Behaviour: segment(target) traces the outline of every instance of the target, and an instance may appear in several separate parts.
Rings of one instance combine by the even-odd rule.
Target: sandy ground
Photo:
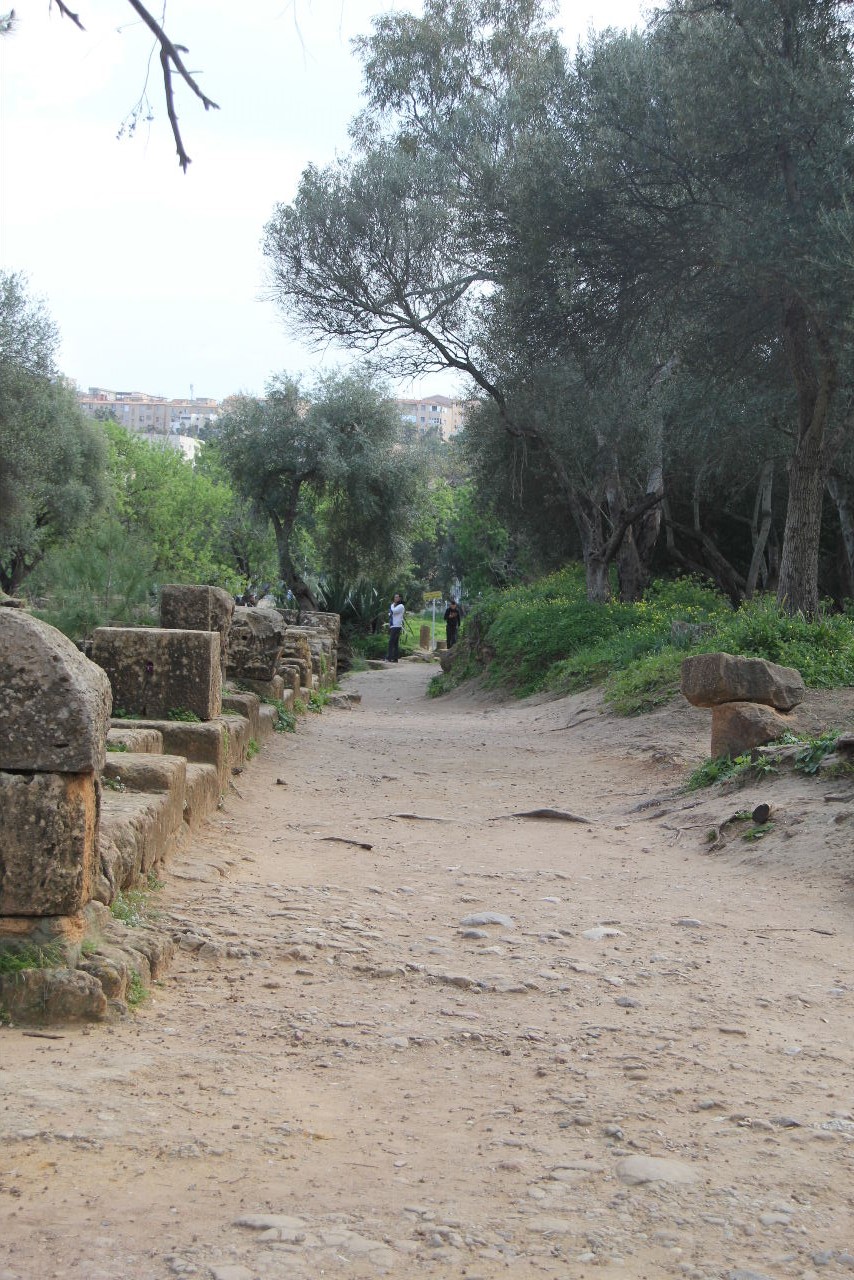
[[[854,784],[775,779],[741,792],[678,795],[679,782],[708,751],[709,715],[680,704],[635,721],[613,719],[593,693],[553,702],[500,703],[475,693],[427,700],[428,665],[407,664],[351,678],[362,706],[308,717],[296,735],[277,736],[236,782],[238,793],[171,864],[159,900],[162,922],[185,937],[171,969],[136,1016],[113,1026],[62,1030],[54,1040],[0,1030],[0,1280],[58,1277],[141,1280],[180,1275],[227,1280],[314,1280],[318,1277],[726,1277],[737,1280],[854,1276],[854,1079],[851,1020],[854,1003]],[[772,832],[747,844],[733,823],[710,853],[706,832],[764,798],[772,804]],[[510,816],[544,806],[572,812],[582,823]],[[487,913],[506,920],[464,924]]]

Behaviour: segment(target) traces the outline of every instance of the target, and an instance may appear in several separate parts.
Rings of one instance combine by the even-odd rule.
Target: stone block
[[[250,678],[241,677],[240,682],[246,689],[256,694],[261,698],[276,700],[281,700],[285,691],[285,681],[278,673],[269,680],[257,681]]]
[[[204,819],[218,808],[221,793],[219,777],[216,769],[212,764],[187,764],[187,785],[184,808],[184,822],[192,830],[199,826]]]
[[[282,659],[279,664],[278,673],[283,683],[284,692],[290,692],[293,699],[299,696],[299,692],[301,685],[301,668],[297,663]]]
[[[2,818],[2,843],[0,847],[0,915],[27,916],[67,916],[76,913],[90,900],[97,868],[97,835],[99,815],[99,789],[95,774],[4,773],[0,773],[0,814]]]
[[[139,792],[106,792],[104,801],[99,844],[100,866],[103,879],[109,887],[107,901],[112,901],[117,891],[129,889],[139,885],[148,872],[165,862],[173,850],[179,833],[183,832],[185,789],[183,784],[180,790]]]
[[[129,727],[143,727],[157,730],[162,735],[163,749],[168,755],[183,756],[188,762],[212,764],[216,767],[221,785],[219,790],[224,791],[228,778],[228,760],[225,724],[221,718],[202,723],[156,720],[122,722]]]
[[[50,968],[46,969],[32,969],[0,977],[0,1007],[13,1022],[26,1025],[38,1025],[100,1020],[107,1016],[108,1002],[103,988],[96,977],[79,969]]]
[[[714,759],[723,756],[735,757],[778,738],[791,729],[792,721],[768,705],[745,702],[733,702],[714,705],[712,709],[711,755]]]
[[[78,774],[102,768],[111,708],[111,693],[108,679],[102,669],[87,659],[65,635],[21,610],[0,609],[0,770]]]
[[[805,694],[804,680],[797,670],[760,659],[735,656],[720,652],[697,655],[683,660],[681,667],[681,686],[683,695],[695,706],[712,707],[720,704],[741,702],[762,704],[787,712],[804,700]]]
[[[242,716],[249,722],[249,736],[260,742],[260,724],[259,717],[260,699],[255,693],[243,692],[245,693],[224,693],[222,707],[223,713],[230,713]]]
[[[277,662],[282,650],[286,624],[276,609],[236,606],[233,618],[226,661],[229,676],[240,681],[270,681],[275,674]]]
[[[114,724],[108,732],[107,739],[108,755],[121,754],[125,752],[158,754],[163,752],[163,739],[159,731],[145,728],[124,728]]]
[[[235,606],[233,597],[223,589],[215,587],[177,584],[163,586],[161,590],[160,611],[160,624],[162,628],[183,630],[216,631],[220,637],[220,656],[222,675],[224,679],[228,642]]]
[[[74,968],[79,960],[84,939],[94,932],[92,923],[88,916],[93,904],[89,902],[83,912],[70,916],[48,916],[44,917],[0,915],[0,951],[12,951],[37,948],[59,958],[61,963]]]
[[[177,712],[188,712],[205,721],[216,718],[221,708],[221,679],[219,635],[213,632],[140,627],[136,628],[97,628],[93,635],[92,658],[106,672],[112,685],[114,706],[135,717],[165,717]]]

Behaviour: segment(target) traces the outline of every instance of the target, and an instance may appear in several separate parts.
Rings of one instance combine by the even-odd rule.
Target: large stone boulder
[[[160,605],[160,626],[165,629],[212,631],[219,632],[222,675],[224,679],[229,634],[235,607],[233,597],[223,589],[209,586],[171,584],[162,586]]]
[[[234,611],[227,655],[227,673],[232,679],[268,682],[276,675],[277,663],[283,647],[286,625],[280,613],[274,609],[237,606]]]
[[[0,916],[63,916],[75,914],[90,900],[98,864],[97,843],[99,808],[99,788],[94,774],[26,773],[0,772],[0,814],[2,818],[2,843],[0,847]]]
[[[733,702],[715,705],[712,709],[711,757],[715,759],[724,756],[735,757],[778,738],[792,728],[792,720],[769,706],[750,702]]]
[[[801,674],[793,668],[785,667],[757,658],[747,658],[720,652],[696,655],[683,660],[681,667],[681,690],[687,700],[695,706],[712,707],[726,703],[754,703],[772,707],[785,712],[802,702],[805,696],[805,686]]]
[[[115,708],[124,714],[147,718],[169,717],[182,712],[191,714],[205,722],[220,714],[222,685],[219,635],[215,632],[150,628],[103,628],[94,630],[92,646],[92,659],[106,671],[112,686]]]
[[[19,609],[1,609],[0,614],[0,770],[72,773],[98,770],[103,766],[112,702],[109,681],[103,670],[85,657],[67,637],[54,628]]]
[[[108,1002],[102,985],[94,975],[78,969],[49,968],[27,970],[0,977],[0,1007],[13,1022],[26,1025],[37,1025],[84,1021],[96,1021],[104,1019],[108,1012]]]

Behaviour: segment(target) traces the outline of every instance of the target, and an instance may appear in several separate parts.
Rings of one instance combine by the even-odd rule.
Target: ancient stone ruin
[[[756,658],[746,658],[721,652],[696,655],[685,659],[681,666],[681,692],[692,705],[712,709],[711,758],[726,756],[734,757],[774,740],[793,728],[793,721],[789,714],[805,697],[805,683],[797,670]]]
[[[236,609],[229,595],[214,588],[171,585],[163,589],[160,628],[97,628],[89,660],[62,634],[19,608],[0,608],[0,950],[42,957],[44,964],[0,975],[0,1013],[19,1023],[102,1017],[122,1009],[134,976],[146,985],[169,959],[173,939],[148,927],[127,929],[109,911],[119,895],[146,884],[187,832],[223,801],[232,779],[275,726],[279,710],[258,696],[290,704],[336,681],[339,618],[328,614],[303,615],[294,626],[272,608]],[[223,672],[238,682],[223,693]]]

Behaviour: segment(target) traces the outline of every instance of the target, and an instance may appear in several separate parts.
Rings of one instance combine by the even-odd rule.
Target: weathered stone
[[[107,739],[108,754],[122,754],[126,752],[160,754],[163,750],[163,741],[162,736],[157,730],[144,728],[127,728],[114,724],[108,732]]]
[[[220,637],[220,652],[221,672],[224,679],[229,635],[235,606],[233,597],[223,589],[209,586],[181,585],[164,585],[161,590],[160,613],[160,624],[162,628],[183,630],[217,631]]]
[[[431,648],[432,633],[430,624],[423,624],[420,628],[419,644],[421,648],[426,650]]]
[[[53,968],[25,970],[14,974],[0,976],[0,1006],[13,1022],[34,1025],[65,1022],[101,1020],[106,1016],[108,1009],[107,998],[99,981],[94,976],[79,969]]]
[[[143,727],[156,729],[162,736],[164,750],[167,754],[184,757],[188,762],[214,764],[217,769],[223,791],[228,782],[228,747],[226,725],[221,717],[204,723],[160,720],[136,720],[127,722],[130,727]]]
[[[260,700],[257,694],[247,692],[242,693],[224,693],[222,709],[224,713],[230,713],[242,716],[249,722],[249,736],[258,741],[260,740],[260,725],[259,716]]]
[[[113,691],[114,706],[127,714],[143,717],[166,717],[179,712],[189,713],[204,721],[218,716],[221,705],[221,679],[219,637],[216,632],[186,631],[142,627],[138,628],[97,628],[93,635],[92,659],[107,672]]]
[[[616,1172],[619,1180],[628,1185],[638,1185],[650,1182],[659,1182],[671,1185],[687,1185],[697,1181],[698,1176],[695,1170],[689,1165],[676,1159],[635,1155],[624,1158],[617,1163]]]
[[[105,995],[109,999],[118,999],[123,1000],[126,996],[129,978],[129,966],[123,959],[107,957],[96,954],[81,962],[78,967],[82,972],[90,974],[99,982]]]
[[[805,694],[804,680],[795,668],[784,667],[758,658],[747,658],[720,652],[698,655],[684,659],[681,665],[681,688],[685,698],[695,706],[712,707],[720,704],[741,702],[762,704],[787,712],[804,700]]]
[[[286,691],[286,683],[278,673],[270,680],[257,681],[246,677],[240,677],[240,685],[247,690],[254,693],[260,698],[265,699],[280,700]]]
[[[237,606],[233,616],[226,662],[228,675],[236,680],[270,681],[276,673],[277,661],[282,651],[286,625],[278,611],[274,609]]]
[[[62,916],[77,913],[91,897],[97,866],[97,835],[99,815],[99,789],[94,773],[65,774],[53,773],[0,773],[0,808],[4,835],[0,851],[0,915],[39,916]]]
[[[278,666],[278,676],[283,682],[285,691],[290,692],[293,698],[300,697],[300,689],[302,685],[302,668],[296,661],[281,659]]]
[[[184,811],[186,788],[186,760],[174,756],[153,757],[138,756],[131,758],[135,765],[150,759],[162,762],[161,771],[129,770],[128,778],[135,774],[141,788],[121,791],[105,790],[103,803],[99,844],[100,867],[104,877],[114,891],[132,888],[149,872],[168,858],[184,828]],[[104,897],[100,885],[98,896]]]
[[[77,774],[102,768],[111,708],[110,684],[102,670],[83,655],[68,638],[54,628],[17,609],[0,610],[0,770]]]
[[[42,917],[0,915],[0,950],[14,951],[24,949],[41,949],[68,967],[75,967],[79,961],[83,940],[93,932],[89,912],[92,906],[91,902],[82,912],[72,916]]]
[[[792,728],[790,720],[770,706],[741,701],[716,705],[712,709],[711,756],[715,758],[725,756],[734,757],[780,737]]]

